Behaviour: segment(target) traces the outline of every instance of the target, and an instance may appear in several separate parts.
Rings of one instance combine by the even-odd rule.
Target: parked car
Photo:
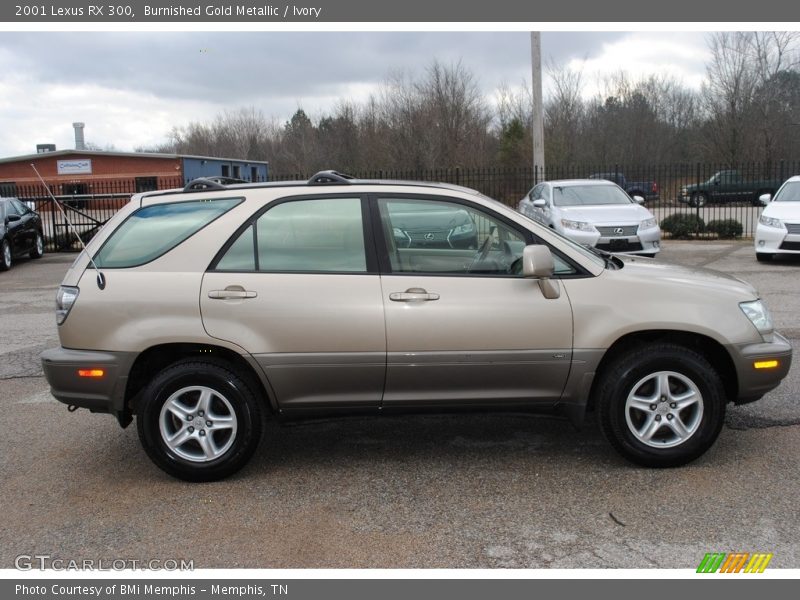
[[[773,199],[769,194],[765,194],[760,197],[760,202],[766,206],[761,215],[758,223],[754,242],[757,260],[762,262],[769,261],[777,254],[800,254],[800,176],[794,176],[783,184]]]
[[[470,189],[444,184],[358,180],[323,171],[306,182],[248,184],[136,194],[89,243],[87,252],[79,256],[65,276],[55,299],[60,346],[42,353],[43,369],[55,397],[68,405],[115,415],[124,428],[135,415],[139,437],[148,455],[163,471],[187,480],[215,480],[231,474],[247,463],[264,431],[263,420],[350,413],[385,415],[413,410],[508,409],[555,413],[579,423],[591,408],[612,445],[631,462],[653,467],[678,466],[700,457],[714,442],[723,424],[727,403],[753,402],[778,385],[790,369],[792,346],[774,329],[766,306],[751,285],[722,273],[667,265],[587,248]],[[416,228],[437,230],[445,212],[456,215],[464,211],[477,230],[478,248],[398,245],[394,231],[413,213]]]
[[[613,182],[619,186],[629,194],[632,198],[636,196],[642,197],[646,201],[656,201],[660,198],[658,184],[654,181],[631,181],[626,178],[624,174],[617,172],[607,172],[603,173],[594,173],[589,176],[590,179],[601,179]]]
[[[781,179],[765,179],[746,176],[736,169],[716,172],[708,181],[702,183],[683,186],[679,192],[678,201],[696,207],[701,207],[711,202],[748,202],[756,206],[760,205],[759,196],[766,194],[773,194],[783,184]]]
[[[44,239],[42,221],[39,215],[27,205],[16,198],[0,198],[0,272],[11,268],[13,260],[26,255],[32,258],[42,258],[44,251]]]
[[[519,212],[532,219],[555,230],[579,243],[608,251],[655,256],[660,250],[661,231],[653,214],[631,198],[617,185],[606,180],[577,179],[544,182],[534,186],[518,205]]]

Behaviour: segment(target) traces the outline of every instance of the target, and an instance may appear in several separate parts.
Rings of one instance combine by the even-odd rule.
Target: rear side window
[[[348,273],[363,273],[367,271],[361,202],[360,198],[322,198],[285,202],[272,207],[242,232],[220,259],[214,269],[222,271],[313,272]]]
[[[128,217],[106,241],[95,257],[95,261],[98,267],[109,268],[121,268],[138,266],[149,262],[163,255],[241,202],[242,198],[226,199],[202,200],[155,205],[139,209]]]

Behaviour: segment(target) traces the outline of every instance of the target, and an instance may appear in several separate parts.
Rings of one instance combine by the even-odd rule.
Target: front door
[[[563,285],[559,299],[545,299],[535,281],[521,278],[520,260],[524,246],[531,241],[530,234],[487,210],[460,201],[403,197],[377,197],[376,218],[380,223],[376,236],[384,249],[381,282],[386,321],[387,375],[383,406],[472,404],[489,406],[551,404],[559,400],[569,371],[572,351],[572,316],[570,303]]]

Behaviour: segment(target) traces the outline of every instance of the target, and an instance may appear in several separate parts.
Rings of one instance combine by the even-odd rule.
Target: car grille
[[[433,232],[408,232],[408,234],[413,241],[427,242],[442,241],[446,241],[448,236],[448,232],[442,231],[437,231]]]
[[[638,229],[638,225],[628,225],[624,226],[596,226],[597,229],[603,237],[628,237],[636,235]],[[616,233],[615,229],[622,228],[622,233]]]
[[[796,251],[800,250],[800,242],[785,241],[781,244],[780,249],[783,250],[791,250]]]
[[[800,223],[785,223],[785,225],[789,234],[800,234]]]

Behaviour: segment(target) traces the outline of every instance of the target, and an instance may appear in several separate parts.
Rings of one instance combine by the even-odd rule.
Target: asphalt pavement
[[[800,368],[797,359],[783,385],[755,404],[728,409],[726,424],[716,445],[698,461],[680,469],[654,470],[631,466],[614,452],[591,421],[580,431],[559,420],[514,414],[431,415],[315,421],[285,426],[269,425],[263,444],[249,465],[230,480],[194,485],[169,478],[148,461],[132,427],[122,430],[113,418],[81,410],[72,413],[51,398],[39,364],[39,352],[58,343],[53,311],[54,292],[73,255],[50,254],[37,261],[21,261],[0,278],[0,568],[12,568],[17,555],[47,554],[65,560],[194,560],[194,567],[352,567],[537,568],[560,567],[695,568],[706,552],[773,552],[772,568],[800,568],[798,497],[800,493]],[[800,260],[779,260],[767,265],[756,263],[750,242],[667,242],[659,260],[720,269],[755,283],[771,309],[778,329],[800,347]]]

